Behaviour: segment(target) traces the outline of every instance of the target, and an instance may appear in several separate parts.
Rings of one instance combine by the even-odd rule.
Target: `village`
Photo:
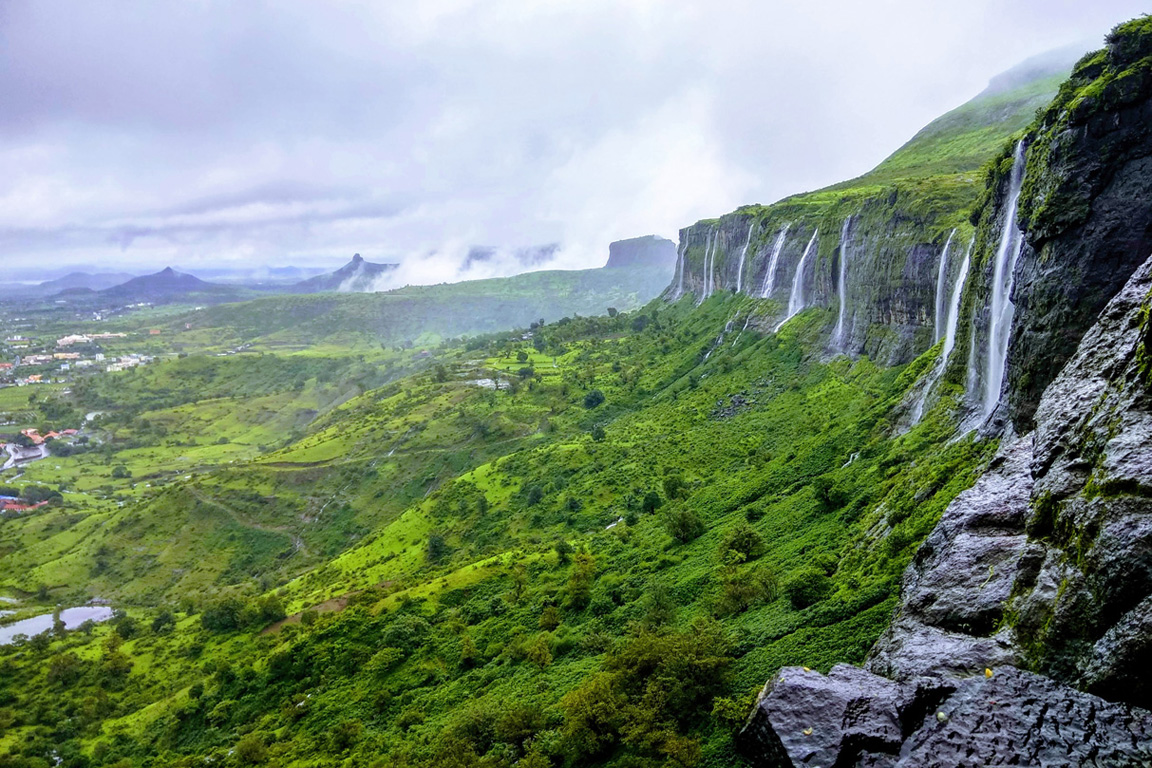
[[[125,333],[98,333],[94,334],[69,334],[55,340],[52,346],[18,334],[5,339],[4,344],[9,360],[0,361],[0,386],[25,386],[63,381],[72,372],[86,371],[119,372],[152,362],[154,357],[146,354],[132,353],[121,355],[107,355],[100,346],[101,342],[124,340],[129,336]],[[148,335],[159,335],[160,331],[152,330]]]

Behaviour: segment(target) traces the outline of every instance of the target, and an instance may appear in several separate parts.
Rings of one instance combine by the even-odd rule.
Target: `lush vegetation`
[[[183,755],[213,755],[234,762],[412,764],[731,764],[731,734],[766,675],[781,664],[859,661],[889,619],[899,576],[914,547],[988,454],[989,445],[951,441],[947,403],[908,435],[893,435],[893,410],[931,355],[901,371],[843,358],[824,363],[808,354],[833,319],[825,310],[806,311],[776,336],[750,331],[715,343],[727,321],[770,309],[765,302],[719,295],[694,311],[690,301],[607,317],[576,319],[446,347],[392,383],[367,380],[336,397],[328,373],[367,365],[294,355],[178,359],[76,388],[68,397],[77,411],[101,407],[98,451],[29,467],[18,483],[63,481],[76,489],[41,514],[9,519],[0,530],[0,579],[30,604],[111,596],[126,615],[108,624],[1,648],[0,718],[11,765],[34,764],[56,747],[71,764],[180,764]],[[292,415],[308,404],[312,415],[291,433]]]

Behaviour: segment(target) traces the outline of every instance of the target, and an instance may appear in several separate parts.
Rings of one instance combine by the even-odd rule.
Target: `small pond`
[[[33,636],[52,629],[53,623],[53,614],[47,613],[0,627],[0,645],[11,644],[17,635]],[[112,608],[105,606],[84,606],[65,609],[60,614],[66,629],[72,630],[77,628],[86,621],[102,622],[112,618],[113,612]]]

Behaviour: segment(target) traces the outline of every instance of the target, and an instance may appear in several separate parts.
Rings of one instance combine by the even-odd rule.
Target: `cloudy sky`
[[[557,266],[599,266],[611,240],[654,232],[675,239],[679,227],[749,202],[766,202],[866,172],[934,117],[976,95],[992,76],[1034,54],[1071,43],[1098,44],[1111,25],[1142,13],[1142,3],[1128,0],[831,0],[731,2],[724,0],[421,0],[417,2],[69,2],[0,0],[0,279],[78,267],[144,272],[170,264],[191,270],[266,265],[337,266],[357,251],[372,261],[401,261],[406,282],[453,280],[467,247],[561,243]]]

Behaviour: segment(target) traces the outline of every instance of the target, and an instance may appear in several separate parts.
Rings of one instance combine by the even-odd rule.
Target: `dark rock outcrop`
[[[1026,547],[1025,523],[1032,486],[1030,474],[1031,439],[1026,437],[1005,442],[983,477],[951,503],[937,526],[917,552],[903,579],[901,605],[891,626],[873,649],[867,667],[873,671],[899,679],[939,673],[971,673],[992,665],[1016,663],[1016,654],[1004,632],[996,632],[1003,616],[1003,603],[1009,598],[1020,559]]]
[[[785,669],[766,687],[737,744],[755,768],[851,768],[951,768],[1004,765],[1039,766],[1145,766],[1152,762],[1152,713],[1126,705],[1111,703],[1036,674],[1005,666],[968,678],[928,679],[899,683],[844,664],[825,675],[796,668]]]
[[[1152,760],[1152,657],[1152,332],[1152,262],[1149,258],[1108,305],[1038,404],[1035,433],[1019,437],[1008,435],[984,476],[952,503],[907,570],[897,617],[870,654],[867,671],[838,666],[827,676],[789,668],[770,681],[738,743],[756,766],[898,766],[902,768],[1002,765],[1057,766],[1145,766]]]
[[[1017,581],[1010,607],[1017,642],[1034,667],[1108,698],[1152,706],[1152,520],[1152,399],[1147,371],[1148,304],[1152,299],[1152,258],[1141,267],[1084,338],[1075,356],[1047,389],[1037,409],[1032,470],[1035,485],[1027,529],[1030,535],[1030,564]]]

